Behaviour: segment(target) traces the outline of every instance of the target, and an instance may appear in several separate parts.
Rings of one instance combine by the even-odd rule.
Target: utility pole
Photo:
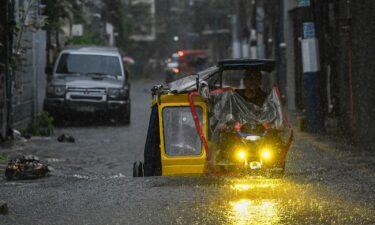
[[[232,57],[235,58],[240,58],[241,56],[241,47],[240,42],[238,38],[238,33],[237,24],[238,20],[237,15],[232,15],[231,22],[232,20]]]
[[[264,0],[257,0],[256,3],[256,26],[256,30],[257,36],[256,34],[257,42],[257,58],[264,59],[265,57],[265,53],[264,34],[264,21],[265,17]]]
[[[311,132],[319,132],[323,129],[322,123],[320,107],[319,77],[321,73],[320,71],[319,54],[318,40],[316,37],[316,24],[312,20],[308,20],[302,23],[303,29],[303,38],[301,42],[302,49],[303,77],[303,84],[306,95],[306,110],[308,130]],[[310,7],[311,10],[311,4],[310,0],[299,0],[299,7]]]

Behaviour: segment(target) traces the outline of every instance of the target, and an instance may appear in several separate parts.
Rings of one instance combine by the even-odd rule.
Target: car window
[[[118,57],[116,56],[91,55],[83,54],[72,54],[66,53],[61,55],[57,68],[56,73],[73,74],[86,74],[107,75],[120,76],[122,75],[120,61]]]

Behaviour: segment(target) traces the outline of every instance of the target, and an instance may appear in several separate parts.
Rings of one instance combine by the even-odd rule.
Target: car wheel
[[[129,103],[125,111],[123,110],[119,110],[115,115],[116,120],[122,125],[126,125],[130,124],[131,109],[130,102]]]
[[[143,165],[142,162],[138,161],[136,161],[135,163],[134,161],[133,168],[133,177],[143,177],[144,175],[143,169]]]
[[[125,124],[130,124],[131,114],[131,103],[130,100],[127,108],[126,115],[124,121]]]

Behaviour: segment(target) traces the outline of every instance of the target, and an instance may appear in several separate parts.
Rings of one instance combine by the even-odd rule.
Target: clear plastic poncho
[[[233,91],[226,91],[221,93],[209,95],[209,101],[211,109],[210,123],[211,125],[211,131],[215,131],[216,126],[219,124],[223,124],[235,121],[243,124],[247,124],[253,126],[261,125],[265,123],[269,124],[270,128],[281,130],[287,128],[285,122],[280,100],[275,89],[273,89],[266,99],[261,107],[257,105],[247,101],[237,93]]]
[[[280,138],[285,145],[287,143],[288,135],[289,134],[287,121],[284,116],[280,100],[278,93],[275,87],[266,98],[262,106],[259,106],[253,103],[246,101],[241,95],[234,91],[225,91],[220,93],[210,94],[208,100],[210,108],[210,142],[218,144],[223,125],[228,126],[238,123],[248,128],[246,134],[253,135],[260,135],[259,130],[263,132],[266,130],[275,130],[280,134]],[[221,148],[216,147],[210,148],[213,154],[217,155]]]

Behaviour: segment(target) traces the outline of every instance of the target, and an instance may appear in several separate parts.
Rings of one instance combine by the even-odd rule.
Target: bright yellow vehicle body
[[[201,155],[181,156],[171,156],[166,153],[165,148],[165,143],[163,123],[163,109],[167,107],[182,107],[180,106],[190,107],[188,99],[188,94],[164,94],[154,99],[153,104],[158,104],[159,127],[160,131],[160,150],[161,156],[162,176],[185,175],[203,175],[206,171],[206,152],[202,144]],[[205,137],[208,137],[208,127],[207,104],[201,96],[194,96],[194,106],[202,108],[203,115],[202,122],[201,126]]]

